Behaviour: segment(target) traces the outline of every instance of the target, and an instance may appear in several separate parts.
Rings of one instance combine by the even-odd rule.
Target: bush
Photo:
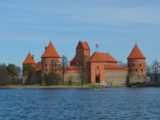
[[[62,85],[63,84],[63,80],[62,76],[56,73],[54,74],[46,74],[43,76],[44,82],[46,85]]]

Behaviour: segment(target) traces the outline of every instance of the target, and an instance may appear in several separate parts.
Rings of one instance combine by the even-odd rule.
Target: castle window
[[[134,63],[133,66],[134,68]]]
[[[138,65],[141,66],[142,66],[142,64]]]
[[[136,73],[138,71],[136,68]]]
[[[141,69],[141,72],[143,72],[143,69]]]
[[[47,64],[44,65],[47,66]]]

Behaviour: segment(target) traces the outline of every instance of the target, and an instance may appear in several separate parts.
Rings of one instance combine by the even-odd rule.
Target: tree
[[[26,65],[25,64],[23,71],[24,69],[24,73],[29,74],[29,75],[35,72],[35,68],[30,64]]]
[[[20,67],[17,66],[13,64],[9,64],[7,67],[5,64],[1,64],[0,67],[0,85],[9,85],[13,84],[11,85],[16,84],[20,84],[21,83],[20,80],[20,74],[21,72]]]
[[[47,85],[59,85],[63,83],[62,81],[62,77],[58,74],[56,73],[52,74],[54,73],[50,73],[48,74],[44,74],[43,79],[44,79],[44,83]]]
[[[127,64],[122,62],[123,61],[118,61],[118,65],[121,66],[127,66]]]
[[[60,67],[59,63],[58,65],[56,59],[53,59],[52,62],[51,68],[51,72],[44,74],[42,77],[43,82],[42,83],[46,85],[58,85],[63,84],[63,80],[62,77],[57,71]]]
[[[10,84],[19,84],[20,83],[19,79],[20,77],[20,72],[21,74],[20,70],[21,72],[20,67],[17,66],[13,64],[9,64],[6,68],[8,73],[11,80],[10,79]]]
[[[152,71],[151,67],[148,65],[147,68],[147,75],[150,75]]]
[[[0,85],[6,85],[10,83],[10,78],[5,64],[1,64],[0,67]]]
[[[64,83],[65,76],[66,68],[68,65],[68,61],[67,57],[63,55],[61,61],[62,70],[63,78],[63,85]]]
[[[158,80],[158,76],[160,73],[160,62],[156,60],[155,60],[151,66],[151,72],[153,73],[156,83]]]
[[[9,64],[7,67],[8,74],[13,78],[11,79],[18,78],[20,75],[20,67],[17,66],[13,64]]]
[[[37,81],[35,75],[35,68],[30,64],[26,65],[25,65],[23,70],[24,72],[24,76],[26,76],[27,77],[25,81],[23,82],[26,84],[33,84]]]

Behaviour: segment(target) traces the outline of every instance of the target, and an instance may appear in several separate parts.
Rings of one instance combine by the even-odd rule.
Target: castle
[[[140,83],[144,83],[147,79],[147,72],[146,67],[147,69],[146,59],[136,43],[134,47],[127,59],[128,61],[128,65],[119,65],[117,60],[111,55],[108,53],[99,52],[95,52],[91,55],[90,48],[90,47],[87,42],[83,41],[79,41],[78,46],[77,44],[75,55],[68,66],[65,69],[64,81],[66,84],[70,82],[77,84],[82,82],[94,84],[102,84],[110,86],[124,86],[128,84]],[[29,53],[23,63],[23,69],[26,65],[30,65],[35,68],[35,72],[39,74],[41,76],[54,72],[62,76],[63,72],[61,62],[61,57],[54,46],[54,45],[51,40],[48,46],[49,47],[46,47],[44,52],[41,57],[41,61],[37,63],[35,61],[33,55]],[[24,77],[27,76],[24,71]]]

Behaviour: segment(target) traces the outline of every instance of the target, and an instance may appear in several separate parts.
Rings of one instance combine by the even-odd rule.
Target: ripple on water
[[[109,89],[103,89],[99,91],[93,92],[88,89],[0,89],[0,119],[5,120],[152,120],[160,120],[160,95],[159,97],[160,89],[158,88],[137,88],[133,89],[121,88],[111,88]]]

